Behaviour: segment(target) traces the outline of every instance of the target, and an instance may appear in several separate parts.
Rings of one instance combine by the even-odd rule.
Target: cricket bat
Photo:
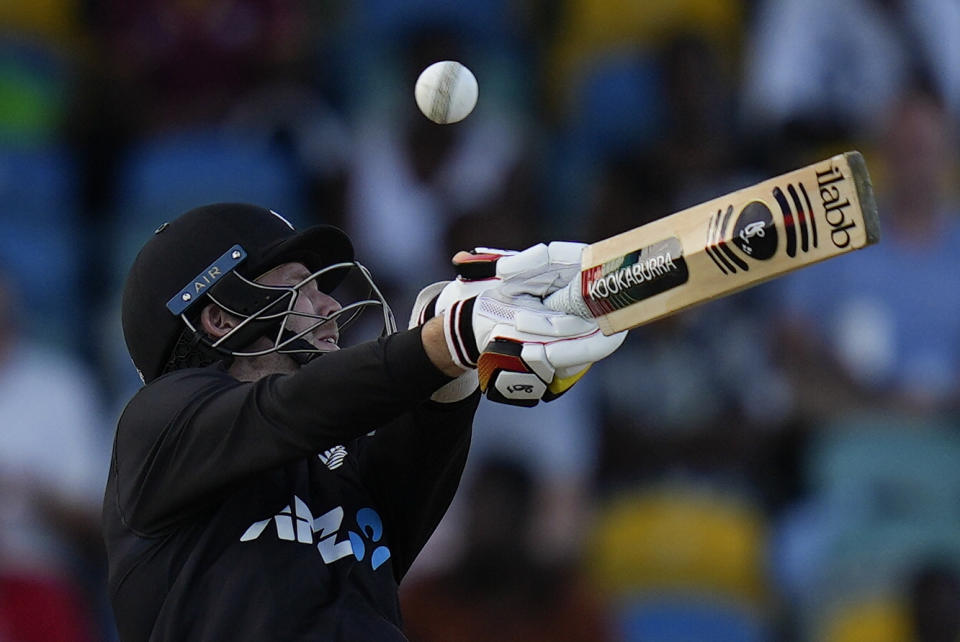
[[[860,152],[850,151],[747,187],[587,246],[582,253],[580,277],[544,300],[553,309],[595,319],[605,336],[640,326],[691,307],[751,287],[797,269],[874,244],[880,239],[876,202],[865,162]]]

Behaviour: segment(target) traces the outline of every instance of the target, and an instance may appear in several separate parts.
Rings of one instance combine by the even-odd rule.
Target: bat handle
[[[556,311],[579,316],[589,320],[594,318],[584,300],[582,295],[581,284],[581,276],[579,273],[570,283],[558,290],[545,297],[544,304],[549,308]]]

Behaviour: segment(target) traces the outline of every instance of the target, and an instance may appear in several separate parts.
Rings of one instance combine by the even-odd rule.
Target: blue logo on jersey
[[[371,508],[361,508],[357,514],[357,523],[362,533],[373,543],[379,542],[382,536],[383,531],[381,517]],[[364,561],[366,548],[363,536],[353,531],[349,531],[348,535],[357,561]],[[390,550],[385,546],[377,546],[371,553],[371,564],[374,571],[390,557]]]

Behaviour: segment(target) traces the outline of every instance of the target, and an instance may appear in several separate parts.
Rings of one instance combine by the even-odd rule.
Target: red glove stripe
[[[452,342],[455,353],[455,357],[459,364],[470,365],[466,357],[459,330],[460,324],[459,319],[463,301],[456,301],[451,307],[448,317],[448,328],[449,334],[452,338]]]
[[[460,342],[467,364],[472,367],[475,367],[480,356],[480,351],[477,345],[476,339],[473,327],[473,313],[476,297],[471,298],[461,301],[457,315],[458,329],[457,336]]]

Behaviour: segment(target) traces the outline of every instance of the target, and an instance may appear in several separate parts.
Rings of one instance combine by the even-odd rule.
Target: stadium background
[[[301,226],[321,221],[345,227],[402,319],[421,285],[449,276],[448,256],[475,245],[520,248],[547,238],[591,241],[848,148],[864,152],[881,202],[881,245],[632,332],[624,347],[560,401],[527,411],[483,405],[468,470],[456,502],[402,589],[411,640],[896,641],[960,640],[960,442],[957,419],[960,355],[956,127],[960,106],[960,9],[954,0],[491,0],[471,3],[436,0],[7,0],[0,13],[0,640],[112,640],[97,516],[115,417],[139,383],[123,349],[118,310],[120,282],[137,248],[163,220],[202,202],[234,200],[266,204]],[[460,59],[479,77],[480,105],[464,123],[439,128],[417,113],[411,90],[419,69],[438,59]]]

